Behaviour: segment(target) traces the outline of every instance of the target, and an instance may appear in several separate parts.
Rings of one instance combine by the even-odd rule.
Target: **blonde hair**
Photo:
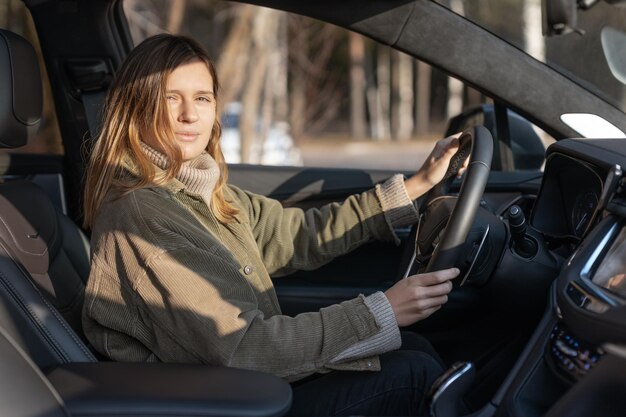
[[[168,76],[179,66],[194,61],[205,62],[213,80],[214,96],[218,99],[219,84],[215,68],[206,51],[195,40],[182,36],[162,34],[147,39],[137,46],[127,57],[108,92],[105,104],[103,126],[91,150],[86,174],[84,204],[84,227],[91,228],[106,195],[112,187],[119,187],[121,195],[149,185],[161,185],[177,175],[182,165],[182,151],[175,142],[167,108],[165,91]],[[219,165],[220,176],[211,199],[211,208],[218,219],[224,223],[231,222],[238,210],[224,198],[223,188],[227,180],[227,168],[220,146],[221,126],[216,116],[211,136],[206,150]],[[154,165],[141,148],[140,142],[143,135],[148,135],[170,162],[163,175],[157,175]],[[125,174],[124,164],[127,160],[133,164],[138,174],[137,178]]]

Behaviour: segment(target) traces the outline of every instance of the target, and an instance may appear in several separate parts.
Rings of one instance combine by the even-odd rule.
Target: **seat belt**
[[[74,91],[82,102],[89,131],[90,136],[94,139],[98,135],[103,115],[102,112],[107,90],[113,75],[112,67],[108,59],[103,59],[95,58],[93,59],[70,59],[65,62],[66,69]]]
[[[94,90],[96,91],[83,92],[81,96],[90,135],[93,138],[97,137],[101,126],[100,125],[102,121],[102,110],[106,94],[105,90]]]

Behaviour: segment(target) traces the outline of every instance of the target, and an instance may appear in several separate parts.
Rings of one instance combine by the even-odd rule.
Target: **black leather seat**
[[[99,362],[87,346],[82,335],[80,317],[89,265],[87,240],[79,228],[53,205],[44,190],[29,181],[8,181],[0,185],[0,385],[0,414],[25,417],[74,415],[105,416],[119,415],[280,416],[288,410],[291,402],[291,389],[287,383],[272,375],[230,368],[179,364]],[[0,147],[11,148],[23,146],[38,124],[42,106],[41,79],[34,49],[26,40],[10,32],[0,29]]]
[[[69,413],[59,395],[29,356],[23,351],[15,340],[4,327],[0,325],[0,382],[2,386],[0,393],[0,413],[7,416],[20,417],[33,417],[37,416],[58,417],[68,417]],[[3,310],[0,304],[0,311]]]
[[[27,181],[17,181],[0,184],[0,295],[9,318],[0,313],[0,324],[10,322],[17,323],[18,334],[12,335],[42,368],[69,362],[95,362],[95,357],[83,342],[80,317],[85,285],[89,270],[89,250],[83,233],[52,204],[46,193],[38,186]],[[13,148],[25,145],[30,135],[36,131],[42,108],[42,91],[38,63],[33,49],[27,41],[11,32],[0,30],[0,140],[0,147]]]

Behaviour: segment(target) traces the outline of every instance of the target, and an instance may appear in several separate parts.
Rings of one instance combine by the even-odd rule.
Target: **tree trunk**
[[[307,79],[303,70],[299,68],[291,68],[291,87],[289,93],[289,103],[290,101],[289,118],[292,135],[296,141],[300,140],[304,132],[306,125],[306,107],[307,103],[306,98],[306,85]]]
[[[261,124],[259,130],[258,147],[257,163],[263,163],[264,149],[265,141],[267,140],[275,115],[276,93],[280,87],[278,87],[280,78],[279,67],[281,59],[278,40],[279,34],[279,12],[271,9],[267,9],[267,14],[264,19],[265,21],[256,38],[261,40],[259,46],[267,57],[267,65],[265,83],[263,90],[263,99],[261,109]]]
[[[374,55],[370,53],[366,60],[366,86],[367,84],[366,92],[367,108],[369,116],[369,137],[373,139],[382,136],[379,132],[379,120],[380,106],[375,74],[376,70]]]
[[[278,29],[276,42],[276,46],[274,50],[274,60],[276,61],[273,85],[271,87],[274,93],[275,107],[275,118],[279,121],[287,121],[289,112],[288,93],[288,51],[287,16],[284,12],[277,15],[277,23]]]
[[[390,110],[391,104],[391,55],[389,47],[380,45],[378,49],[377,70],[377,103],[379,108],[377,126],[378,124],[378,134],[374,137],[379,140],[386,140],[391,138],[391,114]]]
[[[183,20],[186,7],[186,0],[177,0],[170,3],[168,16],[168,20],[166,26],[166,32],[174,34],[179,33]]]
[[[545,61],[545,45],[542,33],[542,4],[541,0],[525,0],[523,12],[524,26],[525,49],[528,54],[543,62]]]
[[[247,75],[248,63],[250,59],[252,46],[250,40],[255,10],[254,6],[244,5],[235,5],[234,17],[234,21],[222,48],[217,66],[217,70],[222,88],[220,99],[221,104],[224,105],[232,101],[239,100],[242,94],[243,88]]]
[[[247,80],[243,93],[242,104],[242,111],[240,119],[241,157],[242,163],[257,162],[259,155],[253,155],[253,145],[259,139],[257,135],[257,119],[261,111],[261,102],[269,64],[268,40],[272,37],[266,35],[276,28],[273,24],[276,11],[269,9],[259,9],[254,16],[252,31],[252,51],[251,58],[248,63]]]
[[[417,69],[417,92],[416,115],[416,134],[421,135],[428,133],[430,129],[430,107],[431,85],[431,80],[432,70],[431,66],[418,60]]]
[[[413,111],[414,98],[413,91],[413,59],[409,56],[396,50],[397,95],[398,99],[397,106],[397,113],[396,138],[403,141],[411,138],[414,126]]]
[[[365,55],[365,48],[364,39],[359,35],[349,31],[350,80],[350,124],[352,137],[356,139],[360,139],[366,136],[366,123],[365,92],[366,87],[364,63]]]
[[[303,62],[309,54],[310,44],[310,39],[308,27],[303,21],[306,18],[294,15],[287,15],[288,27],[288,55],[290,59],[290,64],[288,68],[289,80],[290,87],[288,91],[289,97],[289,105],[288,114],[292,136],[297,143],[303,136],[306,126],[306,109],[307,105],[306,94],[306,88],[307,78],[306,69],[307,65]]]

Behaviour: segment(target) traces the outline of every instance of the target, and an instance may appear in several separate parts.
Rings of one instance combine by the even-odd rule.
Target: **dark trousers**
[[[357,371],[334,371],[327,374],[317,374],[292,384],[293,392],[293,404],[288,416],[339,416],[360,415],[383,416],[427,416],[428,412],[424,399],[425,395],[434,381],[443,371],[443,364],[429,342],[414,333],[402,332],[402,347],[398,350],[380,355],[381,372]]]

